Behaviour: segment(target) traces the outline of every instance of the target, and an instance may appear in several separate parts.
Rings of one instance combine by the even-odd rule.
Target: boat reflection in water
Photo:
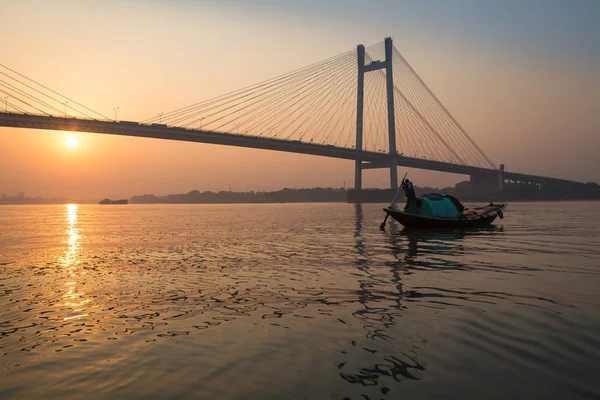
[[[503,228],[492,225],[480,228],[449,230],[428,231],[418,230],[413,230],[405,228],[391,233],[390,240],[404,247],[403,254],[403,259],[408,269],[450,269],[463,270],[472,268],[458,260],[455,256],[463,254],[469,250],[464,243],[467,237],[472,238],[485,235],[487,236],[502,232]]]
[[[390,377],[399,382],[405,380],[421,380],[428,364],[419,357],[419,352],[428,342],[427,333],[430,328],[425,320],[417,323],[423,325],[422,329],[415,329],[415,321],[408,322],[415,308],[408,309],[407,305],[416,298],[427,295],[414,288],[405,291],[402,281],[403,277],[419,270],[441,271],[446,270],[469,270],[469,266],[461,262],[456,256],[465,253],[464,240],[469,235],[489,235],[503,230],[494,226],[476,230],[454,230],[435,232],[403,229],[398,225],[392,224],[388,233],[383,233],[385,248],[393,258],[381,264],[375,251],[381,251],[381,247],[374,247],[366,237],[369,233],[363,231],[363,205],[355,204],[355,248],[357,256],[354,264],[358,271],[359,278],[358,303],[362,306],[351,314],[362,323],[365,335],[352,341],[353,348],[346,350],[349,361],[340,364],[340,376],[349,382],[369,386],[381,386]]]
[[[402,276],[405,272],[404,265],[397,255],[401,254],[399,240],[393,235],[388,236],[396,262],[386,262],[383,270],[380,263],[373,263],[372,249],[363,235],[363,212],[361,204],[355,204],[355,227],[354,236],[356,253],[355,266],[357,270],[359,290],[357,292],[357,301],[362,306],[351,314],[362,324],[364,335],[352,341],[352,347],[344,350],[347,360],[339,365],[340,375],[346,381],[364,386],[383,386],[383,378],[392,378],[398,382],[405,380],[420,380],[426,368],[424,362],[418,358],[417,352],[423,342],[421,337],[400,335],[400,322],[405,309],[402,303],[404,295],[402,284]]]

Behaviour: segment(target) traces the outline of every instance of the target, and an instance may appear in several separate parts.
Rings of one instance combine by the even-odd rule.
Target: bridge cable
[[[293,96],[289,96],[285,94],[286,99],[282,102],[277,101],[276,105],[265,111],[268,111],[262,114],[271,114],[271,116],[262,120],[257,126],[266,125],[272,125],[271,129],[273,129],[283,121],[276,122],[279,120],[279,116],[283,113],[276,111],[283,108],[284,112],[287,107],[288,103],[294,99],[299,95]],[[306,84],[301,86],[300,89],[310,87],[311,81]],[[314,89],[319,87],[315,84],[311,93],[315,91]],[[275,137],[280,135],[284,132],[279,132]],[[322,77],[317,78],[322,80]],[[308,88],[304,90],[309,90]]]
[[[320,96],[314,96],[319,102],[313,102],[313,105],[307,109],[304,115],[304,119],[299,124],[292,134],[307,124],[309,126],[303,128],[305,132],[300,138],[300,140],[311,130],[314,125],[322,120],[336,103],[335,101],[329,101],[332,97],[335,99],[344,97],[340,97],[339,92],[345,82],[347,75],[353,72],[353,68],[346,68],[346,74],[340,77],[335,84],[331,86],[327,92]],[[338,93],[338,95],[334,94]]]
[[[427,95],[427,92],[422,92],[423,86],[414,81],[414,76],[410,82],[412,87],[416,87],[417,92],[421,89],[422,96],[417,98],[420,104],[434,115],[430,114],[431,118],[438,121],[438,122],[432,125],[440,127],[446,126],[450,133],[454,131],[453,127],[444,115],[440,113],[439,107],[433,107],[431,101],[431,97]],[[469,152],[465,153],[464,149],[469,149],[464,147],[464,143],[459,140],[459,138],[454,135],[448,135],[450,140],[453,142],[457,150],[462,154],[463,158],[470,159],[474,162],[480,165],[479,161],[475,158]],[[426,100],[424,106],[422,99]]]
[[[284,108],[283,112],[285,109],[284,106],[287,107],[287,103],[291,100],[298,96],[296,95],[297,96],[290,97],[287,102],[284,102],[275,107],[273,111],[276,111],[281,108]],[[281,111],[279,111],[272,117],[270,118],[277,120],[282,113]],[[320,86],[316,85],[315,86],[312,92],[318,91]],[[273,123],[269,120],[268,120],[264,122],[266,122],[270,124]],[[280,135],[279,133],[277,136]]]
[[[454,118],[443,105],[412,67],[406,60],[398,50],[394,47],[393,51],[403,60],[406,65],[422,84],[429,93],[435,100],[448,116],[456,125],[460,130],[461,132],[477,150],[486,160],[493,169],[496,168],[494,164],[472,139],[467,133],[464,129]]]
[[[298,86],[310,80],[311,78],[314,79],[314,75],[312,78],[310,75],[306,74],[307,75],[306,77],[302,76],[301,75],[299,80],[292,81],[288,87],[294,87],[290,85]],[[286,90],[285,86],[281,87],[283,88],[276,88],[269,91],[278,90]],[[259,99],[256,101],[260,102],[262,99],[257,97],[259,95],[253,95]],[[213,109],[217,107],[221,107],[225,104],[212,107]],[[217,114],[225,110],[221,109],[220,110],[215,113]],[[226,103],[230,103],[233,101],[238,101],[234,99],[229,101]],[[212,113],[208,116],[205,115],[205,118],[207,118],[211,115],[213,115]],[[320,73],[319,75],[315,75],[320,78]],[[216,121],[212,120],[211,123]],[[189,126],[190,124],[191,123],[186,124]],[[206,112],[207,110],[203,111]],[[198,121],[193,121],[196,122]],[[218,128],[213,128],[216,129]]]
[[[11,90],[14,92],[18,93],[28,99],[41,104],[59,113],[62,111],[49,104],[43,101],[38,99],[19,88],[7,82],[2,79],[0,79],[0,85],[4,85],[2,86],[7,87],[11,88],[7,90]],[[0,74],[2,73],[1,71]]]
[[[9,103],[11,107],[12,108],[17,109],[17,110],[22,112],[22,113],[26,114],[26,110],[21,108],[15,104],[14,104],[11,102],[7,102],[7,108]],[[9,92],[3,91],[5,90],[0,89],[0,92],[6,94],[10,96],[8,97],[11,97]]]
[[[224,94],[215,98],[210,99],[163,114],[168,116],[179,113],[184,113],[193,108],[202,107],[224,101],[233,98],[238,98],[246,93],[261,89],[262,88],[269,85],[276,85],[288,79],[292,79],[299,74],[315,69],[321,68],[325,65],[335,62],[337,58],[342,58],[348,56],[349,51],[323,61],[321,61],[299,69],[259,83],[237,90],[233,92]],[[152,121],[157,119],[157,117],[152,117],[142,122]]]
[[[74,100],[63,95],[43,85],[38,82],[23,75],[17,72],[2,64],[0,66],[31,82],[53,93],[58,95],[67,100],[77,105],[82,107],[87,110],[107,120],[111,120],[103,115],[79,103]],[[45,95],[49,98],[51,96]],[[53,99],[56,101],[58,100]]]
[[[423,148],[425,151],[421,154],[436,160],[436,156],[431,152],[427,152],[432,150],[437,153],[437,160],[444,160],[446,159],[439,150],[444,146],[438,146],[431,134],[425,134],[424,131],[429,131],[422,118],[419,118],[418,114],[407,101],[407,96],[399,96],[398,102],[402,108],[403,104],[407,110],[408,109],[407,115],[409,115],[412,123],[415,127],[414,132],[424,139],[423,144]],[[399,89],[393,93],[395,94],[400,93],[404,95],[404,92],[400,92]],[[430,145],[427,147],[426,143]],[[411,92],[409,88],[409,93]]]
[[[170,118],[179,117],[180,122],[213,109],[217,109],[222,106],[242,97],[250,96],[261,91],[270,92],[279,90],[278,86],[283,87],[287,85],[298,81],[298,75],[301,79],[305,74],[308,75],[307,71],[303,71],[296,76],[290,76],[283,78],[281,82],[272,83],[272,82],[262,85],[253,92],[249,90],[244,91],[245,95],[236,97],[232,94],[221,96],[224,99],[209,100],[198,106],[193,109],[193,112],[185,111],[179,111],[173,112],[171,117],[167,112],[167,120]],[[187,124],[188,126],[200,120],[197,120]],[[177,121],[172,121],[173,123],[177,123]],[[323,68],[322,66],[318,66],[319,68]]]
[[[340,85],[344,83],[344,76],[341,76],[340,79],[331,79],[325,84],[321,85],[318,88],[319,96],[315,96],[309,104],[303,114],[298,113],[297,117],[292,120],[284,129],[285,131],[298,121],[301,117],[305,117],[309,112],[312,117],[316,112],[321,110],[313,110],[316,104],[320,104],[331,95],[332,90],[337,89]],[[287,140],[298,131],[302,127],[304,122],[307,119],[305,119],[288,135]],[[346,68],[346,72],[353,70]]]
[[[245,88],[210,99],[176,110],[166,113],[167,116],[187,113],[191,109],[196,109],[205,107],[217,103],[227,103],[227,99],[232,98],[238,98],[243,94],[255,90],[262,90],[261,88],[278,85],[285,82],[287,80],[292,79],[296,76],[305,72],[304,70],[309,70],[315,67],[322,68],[322,64],[327,64],[327,60],[324,62],[320,62],[280,76]],[[144,122],[158,119],[157,117],[153,117],[144,121]]]
[[[12,98],[14,98],[20,102],[36,110],[41,112],[43,114],[47,114],[45,115],[51,116],[51,114],[49,114],[42,110],[32,105],[8,92],[2,89],[0,89],[0,93],[1,92],[8,95]],[[14,108],[18,108],[20,107],[16,107]]]
[[[311,95],[319,91],[321,95],[321,103],[335,86],[340,84],[336,80],[330,77],[325,82],[315,86],[311,92]],[[282,129],[282,133],[283,132],[287,131],[290,126],[295,123],[298,119],[302,117],[302,114],[298,113],[298,116]],[[315,97],[313,101],[307,100],[306,102],[310,104],[307,111],[311,111],[310,110],[315,102],[315,100],[319,100],[319,97]],[[302,108],[306,107],[306,104],[302,104],[289,114],[292,116]],[[301,126],[300,124],[294,131],[287,136],[289,137],[295,133]],[[349,69],[346,66],[345,70]]]

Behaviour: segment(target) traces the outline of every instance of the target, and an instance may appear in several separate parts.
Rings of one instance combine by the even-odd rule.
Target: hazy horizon
[[[281,191],[288,189],[291,190],[308,190],[321,189],[344,190],[352,190],[352,185],[345,186],[309,187],[299,186],[288,186],[269,190],[265,190],[258,187],[254,187],[234,188],[233,186],[223,185],[214,190],[203,190],[195,188],[179,192],[167,193],[156,193],[152,192],[140,193],[136,193],[130,196],[101,196],[97,198],[87,197],[89,198],[75,198],[63,195],[51,196],[31,195],[25,192],[13,193],[0,193],[0,196],[6,196],[7,198],[23,196],[28,199],[40,197],[45,200],[62,199],[82,204],[89,203],[95,204],[100,200],[107,198],[113,200],[125,198],[130,199],[137,196],[152,196],[161,197],[171,195],[185,195],[197,190],[201,193],[209,192],[214,193],[228,192],[235,193],[269,193]],[[363,187],[364,190],[378,189],[379,188]],[[425,185],[415,185],[419,188],[428,187]],[[439,189],[443,189],[446,187],[432,187]]]
[[[589,1],[477,1],[471,0],[429,1],[326,2],[258,1],[250,3],[235,1],[128,1],[96,3],[23,1],[17,3],[0,1],[0,21],[4,28],[0,40],[3,51],[1,63],[110,117],[118,106],[118,120],[139,121],[265,80],[355,48],[357,44],[372,45],[391,35],[395,45],[474,140],[497,165],[504,164],[510,170],[582,181],[600,181],[597,151],[600,146],[600,79],[597,72],[600,68],[600,3]],[[0,128],[0,192],[11,196],[21,192],[33,197],[64,197],[87,201],[152,193],[158,195],[222,189],[271,191],[287,187],[343,187],[353,186],[354,162],[288,153],[161,140],[95,134]],[[448,187],[469,177],[409,169],[413,181],[419,186]],[[388,187],[388,170],[364,171],[364,187]],[[67,136],[76,136],[77,146],[65,146]],[[0,108],[5,108],[4,96],[0,96]]]

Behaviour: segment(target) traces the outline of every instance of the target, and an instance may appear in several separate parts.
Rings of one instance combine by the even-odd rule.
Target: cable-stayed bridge
[[[105,116],[5,66],[0,63],[0,97],[4,106],[0,114],[0,126],[39,129],[76,131],[206,143],[291,152],[351,160],[355,160],[355,189],[362,189],[362,173],[364,169],[385,168],[390,170],[390,188],[398,185],[397,166],[469,175],[473,184],[482,189],[500,190],[506,180],[539,185],[581,185],[581,183],[559,179],[504,171],[503,165],[498,169],[442,104],[388,39],[383,42],[366,48],[360,44],[356,49],[274,78],[221,96],[152,117],[141,122],[119,121]]]

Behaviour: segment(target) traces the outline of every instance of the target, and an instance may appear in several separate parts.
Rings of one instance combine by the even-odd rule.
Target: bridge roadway
[[[143,124],[127,121],[110,121],[27,114],[5,113],[0,112],[0,126],[33,129],[72,131],[184,141],[280,151],[351,160],[359,160],[364,162],[363,169],[384,168],[390,168],[390,155],[386,153],[358,150],[330,145],[303,142],[295,140],[276,139],[256,136],[173,127],[161,124]],[[397,155],[396,158],[398,166],[466,175],[486,175],[498,177],[499,170],[450,163]],[[583,183],[559,179],[504,171],[503,176],[505,180],[546,185],[558,185],[565,186],[579,185]]]

